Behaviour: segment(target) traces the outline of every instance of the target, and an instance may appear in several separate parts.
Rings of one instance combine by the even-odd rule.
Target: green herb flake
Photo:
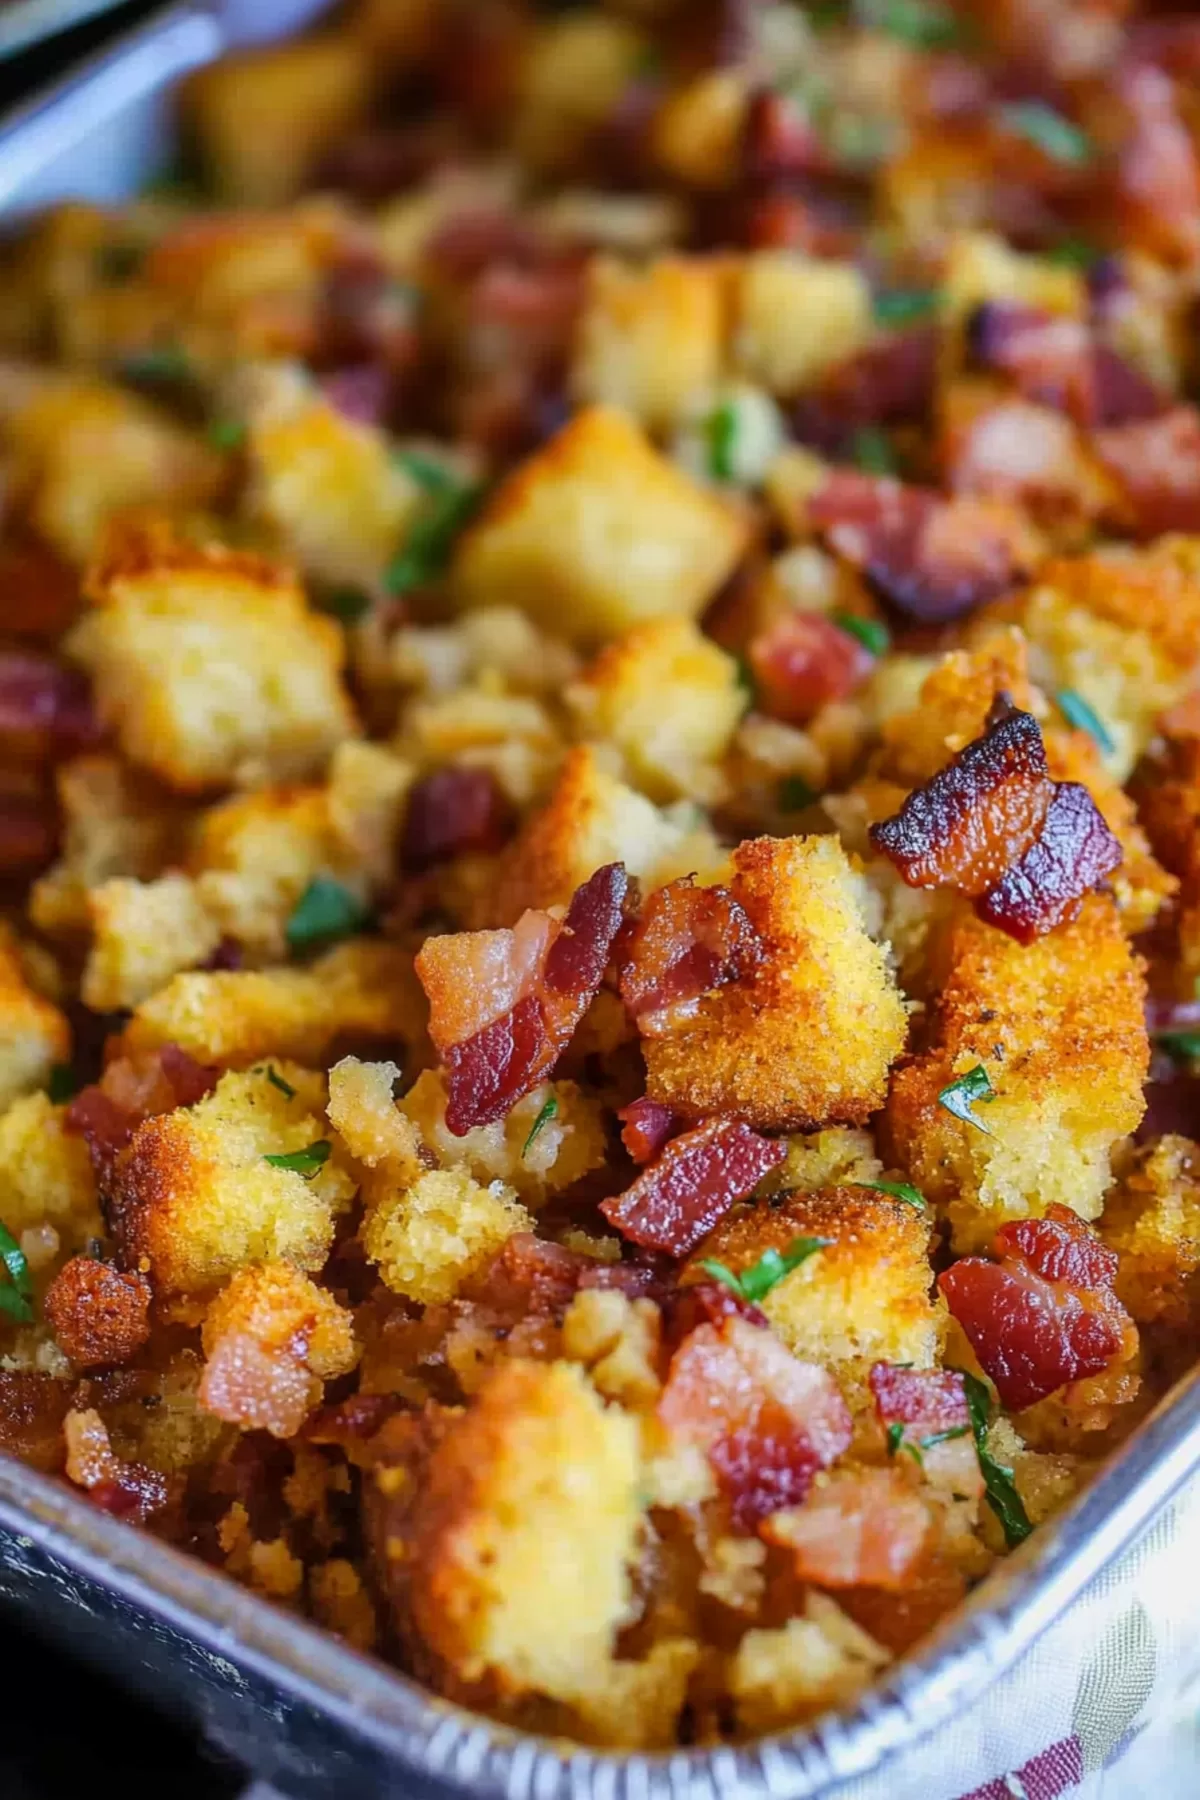
[[[331,1151],[330,1141],[322,1139],[314,1142],[303,1149],[287,1153],[267,1154],[263,1159],[273,1167],[300,1174],[309,1180],[328,1161]]]
[[[420,487],[428,494],[444,494],[452,490],[457,490],[461,484],[459,478],[442,463],[420,451],[405,449],[398,449],[393,452],[392,461],[400,468]]]
[[[290,1101],[296,1097],[296,1089],[280,1076],[273,1066],[268,1065],[266,1072],[269,1083],[284,1095],[285,1099]]]
[[[889,1457],[893,1457],[898,1453],[904,1442],[906,1427],[902,1421],[895,1421],[887,1426],[887,1452]]]
[[[920,1191],[910,1184],[899,1182],[862,1182],[855,1185],[891,1196],[915,1208],[922,1210],[926,1209],[926,1202]]]
[[[702,1260],[699,1266],[711,1277],[727,1287],[737,1295],[744,1298],[740,1279],[728,1266],[715,1259]]]
[[[947,7],[934,0],[859,0],[859,11],[864,24],[919,48],[928,50],[949,48],[963,42],[962,24]]]
[[[890,646],[890,634],[886,625],[880,621],[845,612],[837,612],[832,615],[832,622],[844,632],[854,637],[876,658],[884,657]]]
[[[406,541],[386,572],[384,580],[388,592],[395,597],[403,596],[433,581],[444,571],[456,538],[479,506],[483,490],[481,483],[458,485],[430,495],[427,505],[411,526]]]
[[[245,422],[231,418],[219,418],[211,421],[207,429],[207,440],[214,449],[224,453],[230,453],[240,450],[244,445],[247,434]]]
[[[802,811],[815,803],[820,797],[800,776],[787,776],[780,781],[777,792],[777,802],[780,810],[786,813]]]
[[[51,1069],[47,1084],[47,1095],[52,1104],[60,1104],[70,1100],[78,1090],[78,1085],[71,1067],[67,1064],[56,1064]]]
[[[1178,1061],[1189,1061],[1200,1059],[1200,1031],[1173,1030],[1164,1030],[1153,1033],[1155,1041],[1170,1055]]]
[[[286,929],[287,941],[292,952],[319,947],[356,935],[365,927],[370,918],[370,911],[354,894],[330,877],[318,876],[308,886],[289,919]]]
[[[862,472],[878,476],[888,476],[895,474],[896,466],[891,446],[886,434],[881,428],[872,426],[858,428],[854,434],[852,445],[853,460]]]
[[[933,1448],[942,1443],[963,1438],[969,1434],[971,1427],[967,1425],[962,1425],[930,1434],[920,1440],[920,1447],[923,1451]]]
[[[178,344],[163,344],[128,353],[119,362],[119,372],[123,378],[133,383],[153,385],[177,384],[191,381],[194,372],[186,352]]]
[[[4,1224],[0,1221],[0,1261],[7,1275],[7,1281],[0,1285],[0,1312],[21,1323],[29,1323],[34,1319],[33,1284],[26,1259],[17,1241]]]
[[[756,680],[750,663],[747,656],[743,653],[738,653],[735,658],[736,664],[736,676],[738,684],[747,696],[751,707],[755,706],[758,697]]]
[[[725,1265],[715,1261],[704,1261],[700,1265],[708,1274],[731,1288],[750,1304],[757,1304],[781,1281],[816,1253],[830,1244],[833,1240],[811,1237],[796,1237],[783,1254],[773,1248],[765,1251],[758,1261],[737,1275],[732,1274]]]
[[[541,1132],[548,1123],[558,1115],[559,1103],[556,1096],[550,1095],[539,1111],[524,1142],[521,1154],[524,1159]]]
[[[315,602],[319,609],[346,624],[357,623],[371,608],[371,599],[363,590],[350,586],[340,586],[322,591]]]
[[[1115,742],[1103,721],[1087,700],[1075,690],[1065,687],[1057,693],[1056,699],[1060,710],[1072,726],[1085,732],[1092,737],[1102,752],[1110,754],[1116,750]]]
[[[930,317],[938,310],[939,296],[937,289],[888,290],[875,295],[873,303],[874,317],[878,323],[889,326],[904,326]]]
[[[988,1503],[1002,1527],[1008,1548],[1014,1548],[1030,1535],[1033,1528],[1016,1485],[1012,1469],[998,1462],[991,1454],[987,1446],[991,1404],[989,1391],[981,1379],[966,1371],[961,1371],[964,1388]]]
[[[726,401],[714,408],[706,422],[706,430],[710,470],[715,480],[732,483],[735,479],[735,455],[738,431],[737,409],[732,402]]]
[[[1058,266],[1087,272],[1100,260],[1102,253],[1096,246],[1083,239],[1065,239],[1045,252],[1045,259]]]
[[[979,1064],[949,1084],[938,1094],[938,1104],[955,1117],[974,1126],[986,1135],[994,1135],[989,1128],[971,1109],[975,1101],[991,1101],[995,1096],[986,1068]]]
[[[1015,134],[1025,138],[1055,161],[1080,167],[1091,159],[1092,149],[1090,140],[1081,129],[1044,102],[1030,100],[1013,102],[1000,108],[999,117],[1001,124]]]

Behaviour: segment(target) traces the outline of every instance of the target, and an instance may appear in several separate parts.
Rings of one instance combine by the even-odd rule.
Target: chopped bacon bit
[[[1118,84],[1129,126],[1121,143],[1116,172],[1116,206],[1122,236],[1149,253],[1170,261],[1191,262],[1200,250],[1200,165],[1191,133],[1179,109],[1174,83],[1159,69],[1146,62],[1126,70]]]
[[[798,1360],[771,1334],[738,1317],[727,1317],[718,1324],[702,1323],[686,1337],[674,1355],[658,1408],[659,1418],[673,1438],[702,1447],[732,1508],[733,1521],[740,1530],[752,1530],[766,1516],[803,1499],[816,1473],[833,1462],[847,1447],[853,1434],[850,1414],[833,1377],[821,1367]]]
[[[144,1277],[136,1273],[124,1273],[109,1264],[78,1255],[67,1262],[54,1279],[44,1298],[44,1312],[60,1348],[77,1367],[98,1367],[128,1362],[148,1340],[150,1332],[150,1288]]]
[[[234,1331],[222,1334],[208,1352],[198,1398],[204,1410],[245,1430],[265,1430],[278,1439],[290,1438],[299,1431],[322,1386],[311,1373],[302,1357],[284,1348],[268,1346],[248,1331]]]
[[[600,869],[576,890],[562,923],[562,929],[548,949],[542,980],[548,995],[563,995],[574,1005],[583,997],[586,1006],[602,982],[623,915],[629,879],[622,863],[612,863]]]
[[[835,1470],[799,1507],[776,1514],[765,1524],[763,1534],[770,1542],[793,1551],[798,1578],[829,1588],[864,1586],[896,1591],[910,1585],[924,1557],[933,1522],[930,1510],[900,1469]]]
[[[763,1138],[741,1121],[717,1118],[670,1141],[657,1158],[623,1194],[601,1202],[600,1211],[628,1239],[647,1248],[680,1257],[691,1251],[738,1199],[748,1195],[767,1172],[783,1161],[786,1151],[783,1143]]]
[[[980,916],[1025,944],[1076,915],[1084,895],[1121,863],[1123,851],[1083,786],[1050,780],[1040,728],[1033,716],[997,701],[983,735],[966,746],[947,767],[909,795],[895,815],[871,828],[871,839],[912,887],[950,887],[973,899]]]
[[[25,787],[20,772],[0,772],[0,874],[29,877],[47,864],[53,856],[58,840],[58,823],[53,798]]]
[[[392,399],[392,379],[389,371],[380,364],[365,363],[331,371],[321,376],[318,384],[323,395],[334,409],[352,422],[374,426],[382,424],[386,419]]]
[[[102,734],[92,703],[88,683],[79,671],[67,668],[47,656],[16,650],[0,653],[0,739],[13,740],[14,746],[31,754],[66,755],[95,744]]]
[[[490,264],[500,262],[527,266],[535,263],[544,253],[543,240],[533,225],[512,213],[496,209],[476,208],[455,213],[434,231],[426,250],[429,261],[452,280],[469,281],[482,273]]]
[[[836,367],[825,377],[816,392],[802,396],[791,406],[792,425],[799,439],[831,456],[844,456],[856,432],[866,426],[921,422],[929,416],[934,395],[939,334],[935,328],[924,327],[892,334]]]
[[[696,1001],[703,995],[744,977],[760,965],[763,954],[760,938],[745,911],[725,887],[697,887],[691,877],[684,877],[651,894],[640,917],[623,942],[620,991],[623,1002],[644,1033],[654,1035],[666,1023],[658,1016]]]
[[[396,1395],[357,1393],[337,1403],[317,1408],[302,1425],[301,1434],[306,1441],[320,1445],[347,1448],[352,1445],[364,1443],[375,1436],[387,1419],[404,1407],[404,1402]]]
[[[128,1143],[136,1127],[147,1118],[195,1104],[214,1089],[220,1072],[216,1068],[200,1064],[172,1042],[134,1061],[118,1057],[108,1064],[99,1083],[84,1087],[71,1101],[65,1115],[65,1128],[84,1136],[99,1184],[106,1186],[116,1159]]]
[[[410,369],[416,359],[420,344],[412,295],[371,252],[342,262],[328,271],[318,304],[312,359],[323,371],[350,371],[369,367],[385,376]]]
[[[703,1280],[672,1288],[667,1294],[664,1304],[664,1338],[669,1346],[676,1347],[702,1324],[719,1326],[725,1318],[738,1317],[755,1327],[766,1328],[769,1322],[760,1308],[722,1281]]]
[[[1164,411],[1169,402],[1148,379],[1105,345],[1096,342],[1087,323],[1014,302],[986,302],[975,311],[968,325],[968,340],[975,360],[1012,377],[1024,398],[1066,412],[1081,426],[1110,426],[1154,417]]]
[[[63,1425],[67,1448],[66,1474],[71,1482],[87,1490],[92,1503],[120,1518],[140,1523],[166,1508],[173,1498],[173,1485],[168,1477],[141,1464],[125,1462],[113,1452],[106,1427],[99,1413],[91,1409],[68,1411]]]
[[[399,125],[369,124],[342,138],[321,165],[320,180],[324,189],[341,188],[369,204],[376,204],[410,188],[453,161],[461,146],[461,135],[454,122],[441,117],[417,120]]]
[[[1005,592],[1023,570],[1026,552],[1022,533],[994,508],[963,499],[947,499],[932,490],[909,486],[889,477],[873,477],[841,469],[830,476],[808,506],[809,519],[838,554],[860,569],[875,591],[901,613],[925,622],[943,622],[959,617]]]
[[[768,181],[792,175],[828,172],[832,166],[827,147],[802,108],[791,96],[771,88],[762,88],[753,95],[747,109],[743,129],[741,163],[743,173],[752,181]]]
[[[670,1107],[643,1097],[618,1110],[616,1115],[622,1122],[621,1136],[624,1147],[634,1161],[640,1165],[652,1162],[667,1142],[681,1127],[681,1120]]]
[[[5,636],[36,640],[48,644],[57,640],[76,617],[80,606],[79,575],[34,536],[20,529],[11,518],[5,520],[5,540],[0,549],[0,630]]]
[[[961,1373],[950,1370],[932,1371],[905,1369],[879,1362],[870,1370],[869,1379],[880,1424],[889,1435],[889,1447],[894,1455],[906,1448],[918,1461],[926,1480],[938,1490],[978,1498],[984,1487]],[[893,1448],[893,1433],[900,1439]]]
[[[995,1240],[999,1263],[972,1257],[962,1258],[938,1278],[939,1288],[1007,1408],[1019,1410],[1070,1384],[1129,1360],[1137,1346],[1137,1331],[1111,1288],[1117,1260],[1067,1208],[1052,1205],[1044,1219],[1023,1221],[1003,1228]]]
[[[1171,531],[1200,531],[1200,414],[1194,406],[1182,405],[1158,416],[1097,430],[1092,441],[1098,457],[1120,485],[1131,516],[1132,530],[1146,539]]]
[[[1075,424],[1063,414],[1015,395],[985,407],[950,428],[943,456],[946,481],[956,495],[1021,506],[1032,516],[1053,525],[1082,513],[1090,502],[1089,481],[1095,482],[1095,474],[1086,460]]]
[[[847,698],[870,675],[876,661],[862,643],[828,619],[816,613],[789,612],[751,640],[747,651],[761,710],[789,724],[804,725],[826,704]]]
[[[401,860],[404,868],[418,873],[468,852],[492,852],[498,850],[508,837],[512,822],[511,810],[493,774],[487,769],[452,765],[434,772],[416,783],[410,793],[401,842]]]

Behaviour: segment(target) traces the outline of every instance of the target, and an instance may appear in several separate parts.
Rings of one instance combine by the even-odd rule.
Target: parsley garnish
[[[962,23],[944,6],[933,0],[859,0],[858,9],[866,25],[924,49],[947,48],[960,42],[962,37]]]
[[[1089,162],[1092,152],[1091,141],[1081,129],[1042,101],[1030,100],[1012,102],[1000,108],[1000,122],[1011,131],[1027,139],[1055,161],[1078,166]]]
[[[989,1505],[1002,1526],[1007,1546],[1013,1549],[1031,1534],[1033,1527],[1015,1483],[1012,1469],[998,1462],[987,1449],[988,1427],[991,1409],[990,1395],[984,1383],[971,1373],[961,1370],[967,1403]]]
[[[4,1224],[0,1221],[0,1261],[7,1273],[7,1282],[0,1286],[0,1312],[21,1323],[31,1322],[34,1317],[32,1280],[25,1256],[16,1240]]]
[[[726,401],[715,407],[706,422],[706,428],[710,468],[715,479],[724,482],[732,482],[735,478],[734,456],[738,429],[737,409],[732,402]]]
[[[1056,697],[1059,708],[1071,725],[1088,733],[1104,753],[1112,753],[1116,747],[1114,740],[1101,718],[1083,696],[1073,689],[1065,688],[1058,692]]]
[[[757,686],[754,674],[748,658],[743,653],[738,653],[735,658],[736,664],[736,675],[738,684],[746,694],[752,707],[757,703]]]
[[[524,1143],[521,1154],[523,1159],[527,1154],[544,1127],[556,1116],[559,1110],[559,1103],[556,1096],[550,1095],[537,1114]]]
[[[459,486],[459,479],[442,464],[419,451],[398,449],[393,452],[393,461],[409,475],[417,485],[429,494],[442,494]]]
[[[78,1090],[78,1085],[71,1067],[67,1064],[56,1064],[51,1069],[47,1084],[47,1096],[53,1104],[59,1104],[70,1100]]]
[[[906,1427],[902,1421],[895,1421],[887,1426],[887,1452],[889,1457],[893,1457],[898,1453],[904,1442]]]
[[[340,586],[322,591],[315,600],[319,609],[347,624],[355,623],[364,616],[371,606],[370,598],[363,590],[349,586]]]
[[[886,654],[890,644],[890,634],[886,625],[879,621],[848,613],[840,612],[832,614],[832,622],[845,632],[854,637],[875,657],[881,657]]]
[[[294,951],[315,947],[356,935],[369,922],[370,914],[368,907],[340,883],[327,876],[318,876],[309,884],[288,921],[286,935],[289,947]]]
[[[853,460],[863,472],[879,476],[893,475],[895,471],[895,462],[889,440],[881,427],[867,426],[855,430],[852,443]]]
[[[289,1153],[267,1154],[263,1160],[274,1167],[303,1175],[310,1179],[327,1161],[331,1152],[331,1143],[324,1139],[315,1141],[306,1148]]]
[[[957,1118],[974,1126],[986,1135],[995,1135],[972,1110],[972,1103],[976,1101],[989,1101],[995,1097],[988,1074],[981,1063],[949,1084],[938,1094],[938,1104]]]
[[[215,449],[222,452],[233,452],[239,450],[245,442],[247,431],[245,423],[239,420],[230,418],[218,418],[210,422],[207,431],[208,442]]]
[[[811,1237],[796,1237],[783,1254],[774,1248],[766,1250],[758,1261],[737,1275],[721,1262],[714,1260],[703,1260],[699,1266],[712,1277],[725,1285],[747,1302],[754,1304],[761,1300],[781,1281],[818,1251],[830,1245],[833,1240]]]
[[[874,316],[878,323],[887,325],[900,326],[926,318],[936,311],[939,297],[936,289],[913,289],[909,290],[895,290],[876,294],[873,303]]]
[[[394,596],[402,596],[430,582],[442,573],[448,561],[455,540],[478,506],[483,492],[481,483],[449,486],[430,495],[427,505],[411,526],[406,541],[387,569],[384,580],[388,592]]]
[[[800,776],[787,776],[780,781],[777,792],[777,799],[780,810],[787,812],[800,812],[815,803],[819,796]]]
[[[920,1191],[910,1184],[899,1182],[861,1182],[854,1184],[872,1191],[877,1191],[895,1198],[915,1208],[925,1210],[926,1202]]]
[[[119,366],[121,375],[131,382],[153,384],[179,383],[189,381],[193,375],[192,367],[185,351],[178,344],[164,344],[129,353],[122,358]]]
[[[969,1425],[962,1425],[945,1429],[928,1435],[920,1440],[920,1446],[922,1450],[928,1450],[944,1442],[960,1439],[968,1435],[971,1429]]]
[[[1181,1030],[1177,1031],[1166,1030],[1153,1033],[1155,1039],[1175,1060],[1192,1060],[1200,1058],[1200,1031]]]
[[[266,1072],[269,1083],[284,1095],[287,1100],[293,1100],[296,1096],[296,1089],[280,1076],[273,1066],[268,1065]]]
[[[1072,268],[1087,272],[1100,259],[1102,252],[1094,245],[1083,239],[1065,239],[1045,252],[1045,259],[1061,267]]]

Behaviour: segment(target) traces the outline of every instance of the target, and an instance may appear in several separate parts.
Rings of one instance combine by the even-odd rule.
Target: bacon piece
[[[418,873],[468,852],[490,852],[498,850],[511,832],[512,812],[492,772],[486,769],[452,765],[436,771],[416,782],[409,795],[401,843],[401,860],[404,868]]]
[[[765,631],[753,637],[747,649],[761,710],[788,724],[806,725],[825,704],[847,698],[870,675],[875,659],[863,644],[830,620],[816,613],[793,612],[783,615]]]
[[[855,432],[866,426],[922,422],[930,416],[935,388],[939,333],[931,326],[892,334],[834,368],[822,381],[817,392],[801,396],[791,407],[791,419],[797,438],[831,456],[845,457]]]
[[[622,1122],[622,1143],[633,1160],[640,1165],[651,1163],[668,1141],[681,1127],[681,1119],[670,1107],[643,1097],[618,1110],[616,1115]]]
[[[925,1556],[933,1521],[929,1508],[899,1469],[836,1470],[798,1507],[775,1514],[763,1527],[763,1535],[772,1543],[793,1551],[798,1578],[829,1588],[867,1586],[895,1592],[909,1586]]]
[[[50,861],[58,844],[58,820],[53,796],[41,790],[37,778],[28,771],[0,769],[0,874],[30,877]]]
[[[307,1442],[346,1449],[368,1442],[392,1415],[404,1408],[404,1401],[396,1395],[359,1393],[333,1404],[317,1408],[304,1422],[300,1434]]]
[[[830,476],[808,505],[808,518],[838,554],[860,569],[874,590],[901,613],[924,622],[943,622],[960,617],[1009,589],[1023,569],[1027,554],[1022,532],[995,508],[965,499],[947,499],[932,490],[906,485],[890,477],[873,477],[841,469]]]
[[[769,181],[793,175],[830,173],[834,166],[825,142],[810,120],[806,111],[792,96],[771,88],[761,88],[752,95],[747,108],[743,128],[740,163],[743,174],[752,181]]]
[[[670,1348],[675,1348],[703,1324],[718,1326],[727,1318],[737,1317],[758,1328],[768,1328],[769,1321],[761,1309],[722,1281],[706,1279],[671,1288],[663,1301],[664,1340]]]
[[[977,1498],[983,1491],[983,1482],[961,1373],[951,1370],[934,1371],[907,1369],[880,1362],[873,1366],[868,1376],[880,1425],[888,1435],[888,1448],[894,1456],[907,1447],[918,1460],[927,1482],[941,1491]]]
[[[128,1143],[136,1127],[147,1118],[195,1104],[214,1089],[219,1075],[217,1068],[200,1064],[172,1042],[135,1059],[117,1058],[107,1065],[99,1083],[86,1086],[71,1100],[65,1115],[66,1128],[85,1137],[95,1174],[102,1188],[108,1183],[115,1160]]]
[[[1125,71],[1117,85],[1129,124],[1117,157],[1115,199],[1120,238],[1170,262],[1191,263],[1200,251],[1200,167],[1193,138],[1178,106],[1174,83],[1158,68],[1144,62]]]
[[[29,650],[0,652],[0,738],[9,750],[30,758],[67,755],[97,743],[102,733],[93,707],[88,684],[82,673]]]
[[[119,1459],[111,1448],[108,1431],[99,1413],[92,1409],[68,1411],[64,1423],[67,1450],[66,1473],[69,1480],[86,1490],[91,1501],[101,1509],[132,1522],[142,1523],[167,1507],[176,1496],[178,1483],[142,1464]]]
[[[1170,531],[1192,532],[1200,529],[1200,414],[1194,406],[1180,405],[1156,417],[1098,430],[1091,439],[1097,456],[1121,486],[1136,535],[1149,539]]]
[[[1123,852],[1085,788],[1076,783],[1056,783],[1050,779],[1040,727],[1032,716],[997,700],[985,730],[924,786],[912,790],[896,814],[871,828],[872,843],[887,856],[910,887],[950,887],[972,899],[980,916],[1026,944],[1076,915],[1084,895],[1121,863]]]
[[[752,1530],[766,1516],[803,1499],[816,1473],[840,1457],[852,1438],[850,1414],[833,1377],[820,1366],[799,1361],[771,1334],[738,1317],[728,1317],[718,1324],[705,1323],[693,1330],[676,1350],[658,1407],[659,1418],[674,1440],[697,1445],[706,1453],[739,1530]]]
[[[322,162],[319,184],[327,190],[347,191],[357,199],[375,205],[416,185],[454,161],[463,148],[462,135],[455,122],[443,116],[390,125],[369,124],[344,136]]]
[[[630,1241],[680,1258],[694,1248],[738,1199],[748,1195],[767,1172],[785,1159],[785,1144],[762,1137],[741,1121],[717,1118],[671,1140],[656,1159],[623,1194],[601,1202],[600,1212]]]
[[[32,533],[22,530],[10,518],[5,521],[5,541],[0,547],[0,631],[6,637],[17,637],[51,644],[59,640],[80,609],[79,576]]]
[[[150,1286],[140,1273],[124,1273],[109,1264],[78,1255],[67,1262],[53,1280],[44,1298],[44,1312],[60,1348],[73,1363],[82,1368],[121,1364],[130,1360],[147,1342],[150,1334]]]
[[[1166,397],[1146,378],[1105,345],[1096,341],[1087,323],[1014,302],[987,302],[977,308],[968,325],[968,342],[975,360],[1012,378],[1023,397],[1069,414],[1078,424],[1088,427],[1116,425],[1157,416],[1170,404]]]
[[[381,364],[365,363],[330,371],[320,376],[318,385],[326,400],[344,417],[356,423],[377,426],[385,421],[391,404],[393,384],[389,371]]]
[[[372,367],[386,375],[411,369],[421,349],[412,290],[394,279],[384,264],[369,251],[354,257],[347,257],[329,270],[318,299],[311,359],[319,369],[339,371]]]
[[[1006,1407],[1019,1411],[1065,1386],[1130,1360],[1137,1345],[1137,1330],[1112,1290],[1118,1260],[1069,1209],[1055,1205],[1041,1220],[1024,1220],[1002,1228],[994,1243],[999,1262],[963,1257],[938,1278],[938,1286]]]
[[[683,877],[650,894],[641,916],[623,940],[619,989],[625,1005],[644,1033],[651,1035],[670,1028],[671,1017],[677,1017],[680,1006],[689,1006],[703,995],[742,978],[760,965],[763,955],[761,940],[744,909],[725,887],[697,887],[691,877]]]

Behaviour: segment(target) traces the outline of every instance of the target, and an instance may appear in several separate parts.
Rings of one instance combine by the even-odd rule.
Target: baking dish
[[[291,1795],[451,1794],[621,1797],[718,1794],[827,1796],[843,1781],[895,1760],[970,1704],[1155,1520],[1200,1464],[1200,1384],[1192,1380],[1151,1418],[1080,1501],[978,1590],[968,1606],[853,1710],[811,1728],[740,1749],[617,1757],[541,1743],[463,1714],[167,1548],[102,1516],[66,1490],[13,1464],[0,1463],[0,1596],[28,1619],[177,1709],[240,1759]],[[182,74],[250,36],[282,34],[319,10],[311,5],[262,5],[237,8],[176,7],[17,116],[0,135],[0,208],[15,217],[69,195],[115,202],[170,158],[170,87]]]

